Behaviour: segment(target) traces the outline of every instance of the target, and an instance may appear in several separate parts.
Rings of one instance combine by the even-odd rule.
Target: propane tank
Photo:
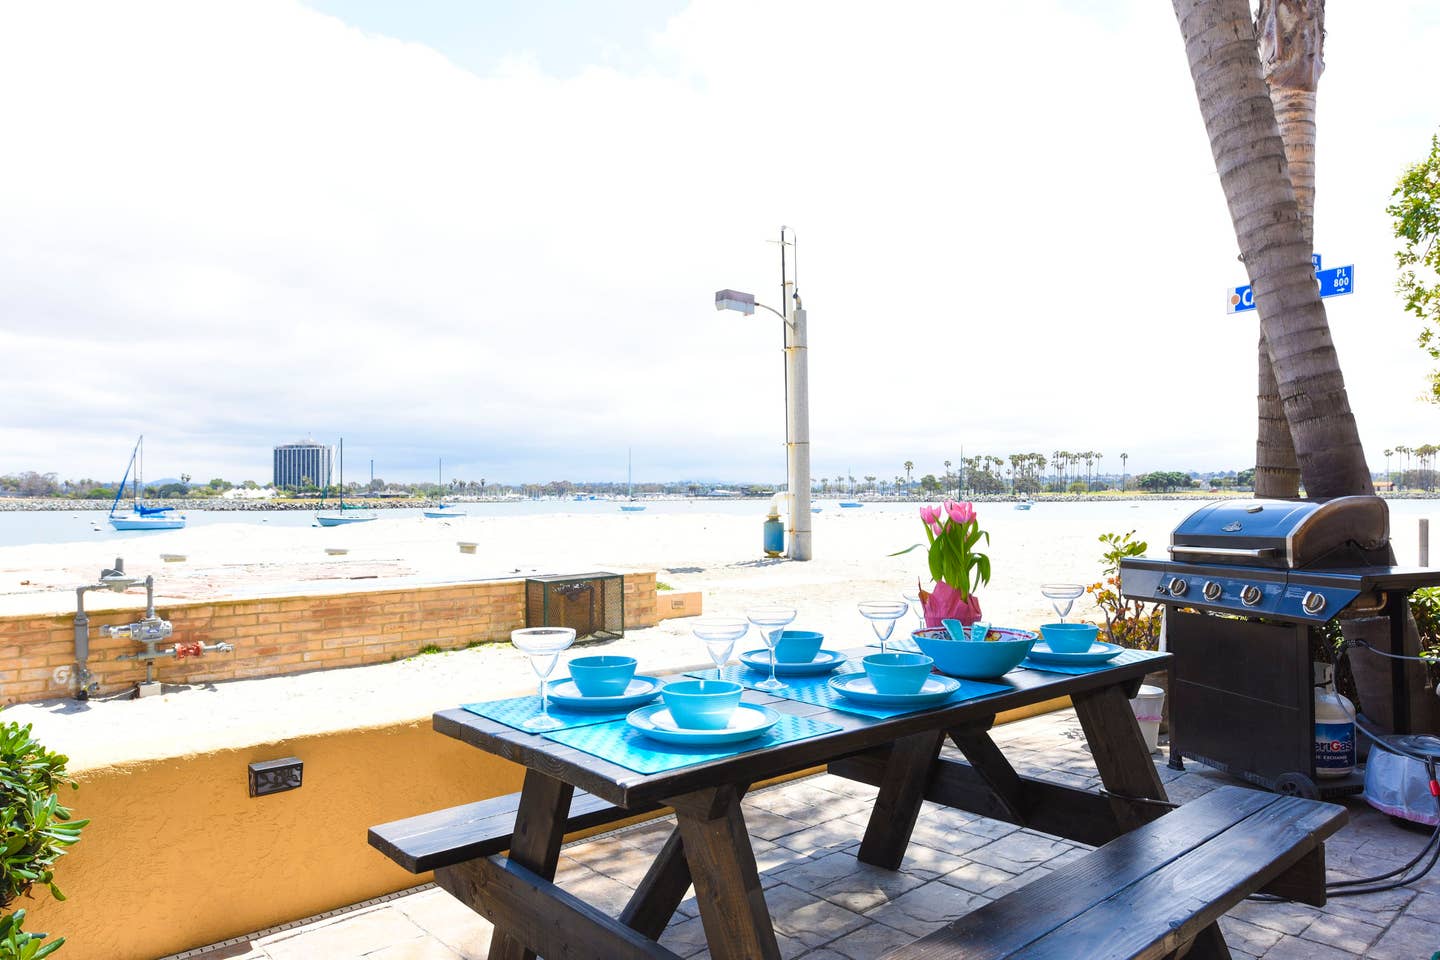
[[[1326,778],[1343,777],[1353,772],[1355,764],[1355,730],[1354,725],[1355,709],[1350,700],[1336,692],[1333,685],[1333,667],[1330,663],[1313,663],[1315,683],[1314,704],[1315,723],[1314,734],[1314,764],[1317,777]]]

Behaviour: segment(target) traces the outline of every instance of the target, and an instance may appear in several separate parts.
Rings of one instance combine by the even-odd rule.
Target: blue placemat
[[[1110,660],[1100,664],[1076,666],[1038,662],[1028,658],[1022,661],[1020,666],[1037,671],[1074,675],[1082,675],[1101,671],[1113,667],[1131,664],[1164,656],[1163,652],[1127,649]]]
[[[824,721],[782,714],[775,726],[757,739],[727,745],[690,747],[658,741],[646,736],[623,720],[554,732],[545,737],[642,774],[652,774],[774,746],[840,730],[840,726]]]
[[[471,712],[521,730],[525,730],[523,723],[541,712],[539,694],[531,695],[501,700],[463,704],[463,708]],[[567,729],[588,726],[625,718],[635,706],[615,710],[595,711],[584,711],[572,710],[560,707],[551,699],[548,713],[564,726],[555,729]]]
[[[761,691],[773,696],[824,707],[843,712],[875,718],[884,719],[922,710],[946,706],[996,693],[1007,692],[1014,688],[978,681],[960,679],[960,689],[940,703],[910,706],[887,706],[860,704],[844,697],[829,686],[829,680],[836,673],[815,677],[784,677],[785,688],[772,691]],[[725,679],[740,683],[751,689],[760,689],[757,684],[768,677],[768,673],[755,671],[743,666],[728,666],[719,671],[713,669],[691,672],[688,676],[704,679]],[[838,672],[861,672],[842,670]]]

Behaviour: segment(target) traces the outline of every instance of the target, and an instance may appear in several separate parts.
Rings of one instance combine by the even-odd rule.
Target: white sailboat
[[[339,485],[341,491],[338,510],[329,512],[317,512],[316,520],[323,527],[333,527],[347,524],[372,521],[378,519],[374,512],[356,505],[346,505],[343,499],[344,484],[343,471],[343,437],[339,442]]]
[[[174,513],[174,507],[151,507],[141,501],[139,492],[142,487],[143,459],[143,434],[138,439],[108,517],[108,521],[113,529],[122,531],[182,529],[187,524],[183,514]],[[116,508],[124,492],[126,479],[129,479],[132,467],[135,472],[131,513],[116,513]]]
[[[633,495],[633,461],[631,448],[627,448],[627,498],[631,503],[620,506],[621,511],[628,512],[637,512],[644,511],[646,506],[634,503],[635,499]]]
[[[437,484],[442,490],[439,502],[435,507],[422,510],[423,517],[440,519],[466,516],[465,511],[459,509],[453,504],[448,504],[443,501],[443,458],[437,460]]]

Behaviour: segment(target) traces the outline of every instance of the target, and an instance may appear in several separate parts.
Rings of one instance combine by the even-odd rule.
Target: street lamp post
[[[782,295],[781,311],[757,302],[754,295],[733,290],[719,290],[715,296],[716,310],[733,310],[752,316],[756,307],[761,307],[780,317],[784,324],[788,511],[786,556],[794,560],[809,561],[812,557],[812,542],[810,492],[810,453],[808,419],[808,378],[807,319],[796,285],[795,270],[787,276],[786,247],[795,248],[794,229],[782,226],[780,236]],[[786,240],[787,229],[791,238]]]

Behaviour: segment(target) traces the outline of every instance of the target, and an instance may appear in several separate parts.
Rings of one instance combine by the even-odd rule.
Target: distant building
[[[332,479],[333,452],[331,447],[308,440],[300,442],[274,446],[273,457],[273,484],[276,489],[297,489],[308,484],[322,488],[328,487]]]

